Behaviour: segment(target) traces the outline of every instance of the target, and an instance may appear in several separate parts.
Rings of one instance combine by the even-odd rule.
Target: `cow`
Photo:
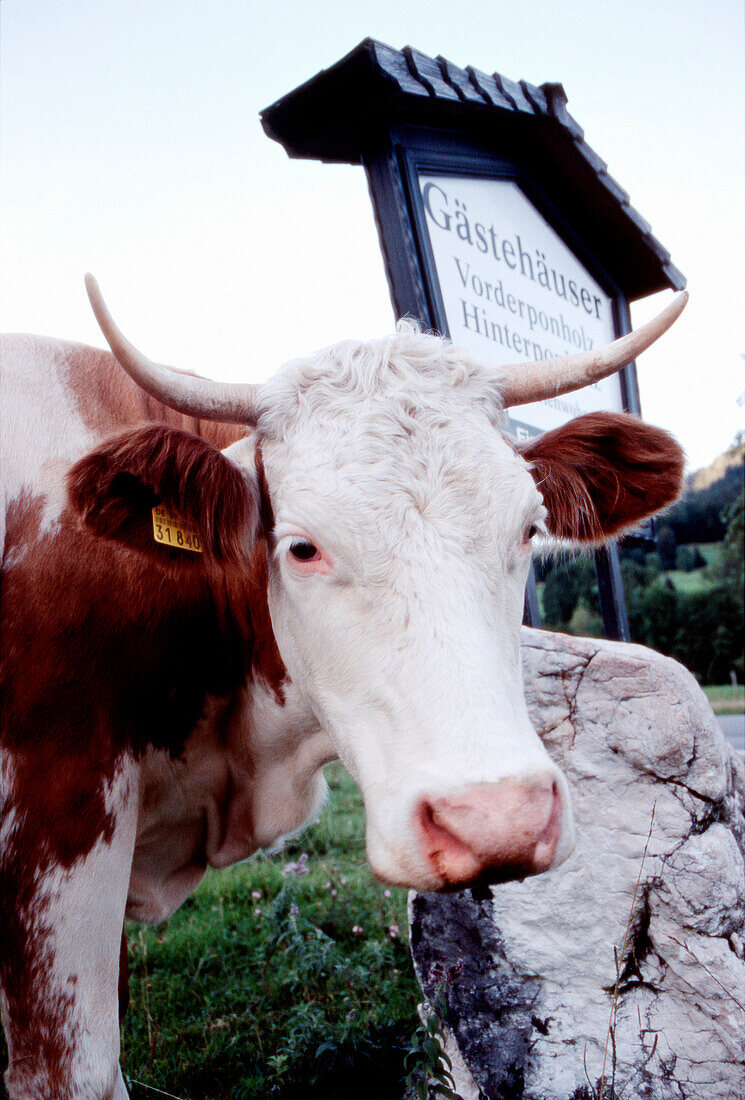
[[[151,362],[121,334],[89,276],[90,301],[113,353],[37,337],[7,337],[2,347],[3,572],[0,593],[0,971],[2,1019],[10,1057],[5,1081],[11,1100],[123,1100],[127,1094],[119,1066],[120,949],[125,915],[150,923],[164,919],[194,890],[208,867],[225,867],[301,828],[324,804],[323,764],[339,757],[363,792],[368,862],[379,879],[423,891],[519,879],[557,866],[571,851],[573,828],[566,783],[530,725],[520,685],[520,621],[533,541],[539,533],[585,545],[598,545],[673,501],[681,486],[683,453],[669,434],[626,414],[590,413],[519,447],[504,434],[504,408],[575,389],[618,370],[666,330],[686,303],[682,294],[653,322],[600,351],[493,371],[466,352],[406,321],[385,340],[343,343],[288,365],[263,386],[221,384]]]

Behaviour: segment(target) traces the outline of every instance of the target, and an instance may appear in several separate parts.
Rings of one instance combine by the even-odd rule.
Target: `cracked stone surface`
[[[523,630],[523,673],[531,719],[570,783],[577,828],[577,848],[563,866],[543,876],[496,887],[475,898],[471,890],[449,895],[415,894],[410,903],[412,952],[421,984],[430,1000],[446,998],[446,1024],[459,1053],[455,1083],[463,1100],[601,1100],[622,1100],[743,1100],[745,1019],[744,907],[745,771],[740,757],[728,745],[702,691],[684,667],[643,647]],[[619,985],[613,1025],[609,1032],[615,983]]]

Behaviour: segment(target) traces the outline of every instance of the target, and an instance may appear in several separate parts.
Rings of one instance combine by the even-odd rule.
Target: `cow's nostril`
[[[447,825],[441,822],[436,806],[426,799],[422,799],[419,809],[421,828],[434,841],[448,847],[454,846],[457,850],[470,850],[451,830]]]
[[[415,814],[415,826],[419,841],[429,864],[446,883],[466,881],[476,876],[479,870],[479,860],[468,844],[441,820],[442,812],[441,800],[431,800],[424,798],[419,801]]]

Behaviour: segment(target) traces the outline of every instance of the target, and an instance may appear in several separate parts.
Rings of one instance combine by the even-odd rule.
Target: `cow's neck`
[[[285,682],[281,696],[262,679],[254,679],[229,700],[209,699],[203,716],[176,760],[160,749],[146,753],[141,764],[139,821],[128,903],[128,914],[137,920],[158,921],[173,912],[194,889],[209,866],[222,867],[246,858],[259,849],[274,846],[282,836],[294,832],[319,811],[327,789],[320,767],[336,755],[328,738],[320,729],[309,708],[290,682]]]

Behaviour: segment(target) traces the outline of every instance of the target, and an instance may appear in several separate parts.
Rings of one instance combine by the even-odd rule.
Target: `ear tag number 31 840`
[[[199,553],[203,552],[200,538],[197,528],[161,505],[152,508],[153,524],[153,538],[158,543],[173,548]]]

